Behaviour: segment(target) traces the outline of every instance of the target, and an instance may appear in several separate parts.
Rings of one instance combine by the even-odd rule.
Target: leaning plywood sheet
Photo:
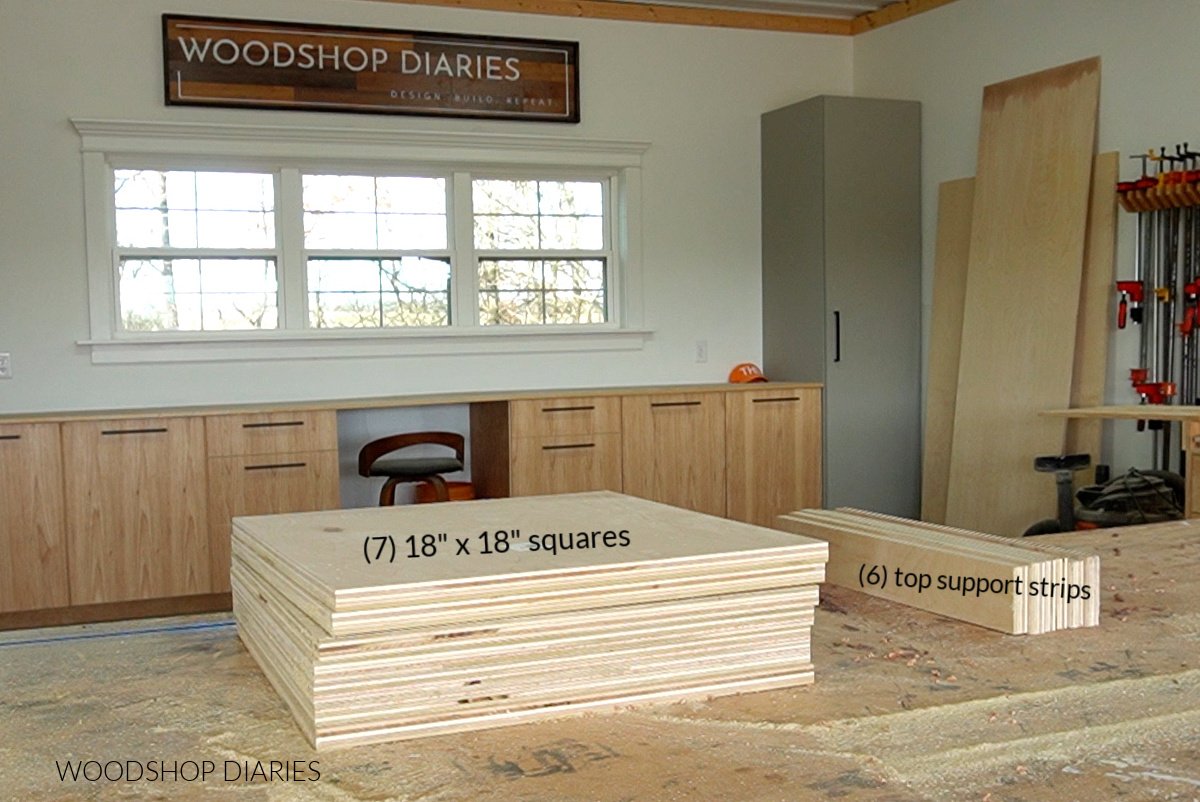
[[[945,519],[962,331],[962,321],[971,230],[974,182],[973,177],[943,183],[939,186],[937,232],[928,360],[928,379],[923,453],[921,518],[927,521],[943,523]]]
[[[1054,513],[1054,483],[1032,469],[1034,457],[1062,452],[1066,422],[1038,415],[1044,410],[1065,407],[1069,403],[1100,78],[1098,59],[1090,59],[985,88],[974,201],[946,521],[952,525],[997,534],[1018,535],[1031,524]]]
[[[1075,350],[1071,397],[1071,407],[1091,407],[1103,404],[1105,392],[1111,300],[1113,296],[1114,266],[1117,207],[1115,189],[1119,173],[1119,153],[1109,152],[1096,156],[1093,171]],[[1103,422],[1098,420],[1068,419],[1065,454],[1086,453],[1091,454],[1093,466],[1099,462]],[[1076,474],[1077,482],[1085,481],[1081,472]]]

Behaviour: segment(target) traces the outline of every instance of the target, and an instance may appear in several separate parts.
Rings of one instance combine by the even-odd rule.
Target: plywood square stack
[[[802,510],[777,517],[777,528],[829,542],[828,581],[935,613],[1012,634],[1039,634],[1064,629],[1099,625],[1099,556],[1061,548],[1030,539],[1012,539],[852,509],[831,510]]]
[[[504,725],[647,701],[674,701],[811,683],[810,629],[828,551],[826,543],[611,493],[603,492],[234,519],[232,581],[238,633],[314,747],[344,746]],[[437,553],[411,558],[410,535],[417,553],[431,543]],[[498,549],[497,530],[507,532],[508,551]],[[547,534],[556,542],[555,554],[545,548]],[[573,549],[558,548],[572,532]]]

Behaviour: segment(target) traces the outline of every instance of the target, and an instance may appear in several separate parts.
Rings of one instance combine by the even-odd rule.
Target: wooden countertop
[[[1156,405],[1109,405],[1100,406],[1050,410],[1040,413],[1047,416],[1062,417],[1080,419],[1124,419],[1147,420],[1185,420],[1200,419],[1200,406]]]
[[[109,420],[156,417],[169,417],[266,412],[289,412],[323,410],[340,410],[462,404],[553,397],[646,395],[669,393],[700,393],[759,390],[778,390],[820,388],[821,383],[772,382],[743,384],[725,383],[579,388],[553,388],[533,390],[444,393],[312,400],[304,401],[145,408],[0,414],[0,424],[73,421],[102,419]]]

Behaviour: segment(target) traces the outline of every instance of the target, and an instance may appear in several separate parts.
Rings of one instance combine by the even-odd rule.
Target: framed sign
[[[568,122],[579,122],[578,42],[569,42],[213,18],[166,14],[162,18],[166,104],[192,105]]]

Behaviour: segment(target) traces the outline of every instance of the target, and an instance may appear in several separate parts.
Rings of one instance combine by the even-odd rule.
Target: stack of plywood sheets
[[[1058,630],[1099,625],[1099,556],[1041,544],[1035,539],[1017,540],[851,509],[831,510],[802,510],[778,517],[778,529],[829,541],[828,582],[960,620],[1012,634],[1039,634]]]
[[[350,745],[503,725],[646,701],[673,701],[810,683],[813,677],[809,646],[812,617],[828,551],[826,543],[615,494],[603,492],[234,519],[232,581],[238,633],[315,747]]]

